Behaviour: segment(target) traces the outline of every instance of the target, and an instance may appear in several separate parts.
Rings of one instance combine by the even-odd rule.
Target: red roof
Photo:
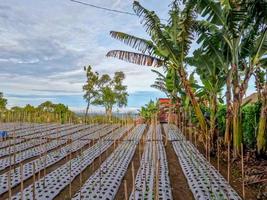
[[[170,99],[168,98],[159,98],[159,102],[162,103],[170,103]]]

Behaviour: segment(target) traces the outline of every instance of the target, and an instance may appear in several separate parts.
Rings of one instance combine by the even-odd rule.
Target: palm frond
[[[155,73],[160,77],[164,79],[165,79],[165,76],[160,72],[154,69],[150,70]]]
[[[167,95],[168,95],[168,93],[167,89],[163,86],[155,84],[152,84],[151,87],[163,92]]]
[[[137,50],[143,53],[147,53],[151,54],[156,47],[153,43],[152,41],[141,38],[131,35],[130,35],[126,33],[114,31],[110,31],[110,36],[114,38],[121,41],[127,45],[128,45]]]
[[[155,67],[159,67],[163,65],[163,61],[155,57],[148,55],[138,53],[134,52],[125,51],[119,50],[111,50],[113,51],[109,51],[106,56],[108,57],[112,57],[132,63],[140,65],[151,66]]]

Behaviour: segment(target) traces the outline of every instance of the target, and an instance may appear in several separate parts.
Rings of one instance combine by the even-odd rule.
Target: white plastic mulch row
[[[92,132],[90,131],[95,131],[99,129],[99,128],[103,128],[103,125],[100,125],[100,127],[97,126],[89,129],[90,132],[89,132],[85,129],[91,126],[88,125],[83,127],[72,129],[72,132],[68,132],[69,134],[72,133],[71,137],[70,135],[69,137],[68,135],[58,140],[54,140],[49,142],[45,144],[40,145],[32,148],[15,154],[8,157],[3,157],[5,158],[0,159],[0,170],[2,170],[6,168],[11,165],[17,164],[27,159],[37,156],[46,152],[54,149],[66,143],[67,141],[67,139],[73,139],[71,140],[77,139],[85,134],[89,134]],[[79,131],[77,132],[75,134],[75,131]],[[83,131],[80,130],[83,129]]]
[[[12,145],[12,146],[0,149],[0,157],[6,156],[15,152],[23,151],[30,148],[43,143],[47,142],[47,140],[45,139],[33,139],[31,140],[19,143],[15,145]]]
[[[30,148],[41,144],[47,142],[47,140],[42,138],[35,139],[35,138],[27,140],[21,140],[19,139],[20,142],[19,143],[17,142],[18,138],[14,138],[4,142],[10,143],[9,144],[9,145],[1,149],[0,150],[0,157],[2,157],[8,155],[12,153],[23,151]],[[72,127],[66,126],[58,130],[65,134],[68,133],[72,133],[74,128],[75,128],[74,132],[83,129],[83,127]],[[40,134],[46,134],[51,133],[48,131],[43,131],[45,132],[39,133]],[[37,136],[39,131],[35,130],[35,132]],[[13,143],[13,145],[10,144]],[[49,138],[51,138],[50,136]],[[53,132],[54,134],[54,131]]]
[[[45,138],[58,138],[66,135],[71,134],[72,130],[75,129],[77,130],[75,131],[82,130],[84,127],[84,125],[78,124],[74,124],[70,125],[66,125],[62,127],[58,127],[51,130],[43,131],[29,135],[23,136],[23,138],[27,139],[40,138],[44,137]],[[88,127],[92,126],[90,125],[86,126]]]
[[[75,200],[84,199],[101,200],[99,199],[109,200],[114,199],[117,192],[124,176],[131,161],[136,149],[137,145],[140,140],[145,129],[146,125],[139,125],[133,129],[122,142],[108,158],[102,163],[100,167],[85,183],[80,190],[75,195],[72,199]]]
[[[162,140],[155,140],[153,141],[147,140],[144,151],[142,157],[141,164],[138,170],[136,177],[134,190],[131,193],[130,200],[142,200],[146,199],[150,200],[155,199],[155,190],[158,190],[158,199],[171,200],[172,198],[171,188],[169,178],[168,164],[165,149]],[[162,138],[161,130],[161,125],[157,125],[157,132],[153,133],[153,129],[151,126],[147,134],[154,134],[156,138]],[[158,183],[158,185],[155,184]],[[158,164],[158,169],[157,167]]]
[[[91,140],[82,140],[83,138],[80,139],[75,141],[71,144],[69,144],[65,146],[58,150],[49,153],[33,161],[29,162],[24,165],[23,166],[23,180],[25,180],[32,176],[33,176],[33,166],[35,163],[35,171],[36,173],[43,169],[52,165],[59,161],[68,155],[72,152],[75,152],[81,149],[87,144],[91,142]],[[18,185],[21,181],[20,167],[15,168],[17,169],[11,171],[10,175],[11,179],[11,187]],[[5,173],[1,175],[0,176],[0,195],[8,191],[8,176],[9,176],[8,172]],[[102,129],[90,134],[92,139],[96,139],[98,136],[98,132],[101,132],[101,136],[102,135],[106,134],[112,131],[117,126],[109,126],[108,128]]]
[[[162,140],[161,127],[160,125],[151,125],[147,134],[147,138],[146,136],[147,141],[157,140],[161,141]]]
[[[114,140],[116,140],[123,136],[123,134],[131,128],[130,126],[128,127],[123,127],[116,130],[112,133],[102,138],[94,145],[83,152],[81,156],[74,158],[58,168],[36,182],[35,186],[31,185],[24,189],[23,194],[23,199],[33,199],[33,187],[35,187],[35,199],[46,200],[51,200],[56,196],[76,177],[88,166],[98,157],[112,145]],[[12,199],[21,199],[21,195],[22,194],[18,193],[14,196],[12,196]]]
[[[180,131],[177,127],[176,125],[172,124],[163,124],[164,131],[166,134],[168,140],[171,141],[176,141],[185,140],[184,134],[183,136]]]
[[[15,138],[10,139],[3,141],[0,142],[0,148],[4,148],[9,146],[12,145],[17,144],[26,140],[24,138],[16,137],[19,133],[23,132],[32,132],[33,130],[31,129],[34,129],[34,134],[35,133],[46,130],[52,129],[56,127],[56,125],[54,124],[51,125],[48,126],[50,127],[44,128],[42,127],[45,125],[40,125],[33,127],[27,127],[14,131],[8,131],[8,135],[11,137],[14,136]]]
[[[34,134],[39,132],[44,131],[50,130],[56,128],[65,127],[70,125],[54,124],[39,124],[41,125],[37,125],[29,127],[26,129],[21,129],[16,131],[12,131],[12,130],[8,132],[9,134],[9,136],[20,137],[21,137]]]
[[[39,138],[42,135],[48,135],[51,133],[68,130],[74,128],[78,126],[76,125],[72,125],[68,124],[70,125],[51,125],[44,127],[38,127],[38,129],[30,130],[32,131],[27,131],[28,129],[24,132],[26,132],[26,136],[21,137],[17,137],[17,132],[16,132],[13,134],[9,134],[9,136],[14,136],[15,138],[10,139],[0,142],[0,148],[9,148],[10,145],[12,149],[13,148],[15,148],[12,146],[19,145],[24,142],[25,142],[29,141],[27,139]],[[57,129],[58,130],[53,130],[53,129]],[[30,133],[29,135],[27,134]]]
[[[241,197],[233,189],[220,173],[208,162],[205,158],[192,144],[192,143],[184,139],[177,141],[172,141],[172,144],[186,178],[190,188],[196,200],[224,199],[237,200],[241,200]],[[176,129],[176,135],[181,135],[177,128]],[[173,130],[173,128],[168,130]],[[180,138],[181,136],[177,136]]]
[[[11,133],[15,131],[18,132],[23,132],[25,130],[30,130],[34,128],[43,126],[46,124],[40,124],[24,123],[1,123],[0,126],[0,130],[5,131],[11,132]],[[53,125],[55,124],[51,124],[49,125]]]

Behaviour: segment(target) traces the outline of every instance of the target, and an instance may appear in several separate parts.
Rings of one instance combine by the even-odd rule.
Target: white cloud
[[[109,30],[115,30],[122,31],[138,35],[142,37],[147,37],[143,28],[140,24],[138,18],[134,16],[112,13],[73,3],[67,0],[23,0],[19,1],[15,0],[1,0],[0,7],[0,90],[7,94],[18,95],[37,95],[50,96],[52,99],[54,95],[65,95],[67,99],[69,95],[82,95],[82,86],[85,80],[85,75],[83,71],[83,66],[91,64],[98,72],[112,74],[116,71],[121,70],[126,73],[125,85],[127,83],[130,94],[137,91],[154,91],[149,87],[153,82],[155,75],[147,68],[134,65],[114,59],[106,58],[105,55],[110,49],[128,49],[125,45],[113,39],[109,36]],[[89,3],[120,10],[132,12],[132,1],[112,0],[93,0]],[[37,100],[16,97],[10,98],[10,103],[13,105],[17,103],[30,103]],[[152,7],[161,10],[160,5],[151,3]],[[161,6],[167,8],[168,1]]]

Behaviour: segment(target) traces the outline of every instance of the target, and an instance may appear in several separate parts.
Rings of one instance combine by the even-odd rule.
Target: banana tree
[[[203,51],[203,49],[198,49],[194,51],[194,52],[192,57],[187,58],[187,61],[190,65],[195,67],[198,74],[203,85],[201,89],[198,94],[198,95],[207,97],[210,115],[209,128],[209,141],[212,148],[213,148],[214,140],[216,136],[215,132],[216,124],[216,117],[217,113],[218,101],[221,100],[220,96],[222,89],[225,84],[226,74],[224,68],[224,63],[222,66],[216,56],[211,56]]]
[[[173,2],[169,13],[170,17],[168,24],[162,24],[159,18],[154,11],[150,11],[146,9],[138,2],[134,0],[133,9],[137,15],[141,18],[144,26],[151,39],[152,40],[148,40],[124,33],[121,32],[111,31],[111,35],[112,37],[121,41],[139,51],[141,53],[118,50],[113,50],[107,53],[107,57],[115,57],[135,64],[151,66],[157,67],[164,66],[170,69],[174,69],[181,80],[182,86],[187,95],[188,96],[193,107],[200,126],[201,132],[206,134],[207,124],[198,102],[191,86],[185,69],[184,60],[188,53],[193,37],[194,21],[195,23],[193,7],[195,5],[189,2],[184,5],[184,9],[180,11],[177,0]]]
[[[257,89],[259,102],[261,102],[261,109],[259,123],[258,127],[257,142],[257,151],[258,155],[264,155],[267,149],[267,66],[267,59],[263,59],[260,63],[261,67],[256,70],[255,75],[256,87]]]
[[[196,0],[195,4],[198,11],[206,20],[202,23],[206,26],[202,26],[206,35],[213,34],[219,35],[225,46],[228,52],[225,56],[225,60],[230,60],[229,71],[229,75],[228,79],[231,84],[232,101],[233,125],[233,137],[234,155],[238,155],[240,152],[242,138],[241,125],[240,127],[241,119],[240,113],[242,100],[246,92],[250,78],[257,65],[260,58],[264,55],[263,51],[266,38],[266,19],[267,15],[266,10],[267,1],[232,1]],[[200,36],[202,42],[206,39],[205,36]],[[212,32],[210,28],[210,27],[212,27]]]

